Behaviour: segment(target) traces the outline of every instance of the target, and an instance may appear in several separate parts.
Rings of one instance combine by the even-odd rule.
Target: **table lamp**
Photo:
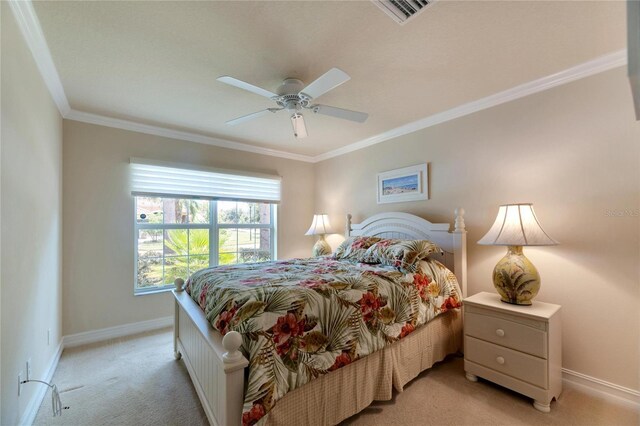
[[[484,237],[477,242],[482,245],[497,245],[508,246],[507,253],[496,265],[493,272],[493,283],[503,302],[519,305],[532,305],[531,301],[538,293],[540,286],[540,277],[536,268],[523,253],[523,246],[538,246],[557,245],[558,243],[546,234],[539,223],[531,203],[509,204],[500,206],[498,214],[493,225]]]
[[[311,226],[305,235],[319,235],[319,239],[317,241],[314,245],[312,251],[312,256],[319,256],[329,254],[331,253],[331,249],[329,245],[325,240],[324,235],[331,232],[329,222],[328,215],[324,214],[315,214]]]

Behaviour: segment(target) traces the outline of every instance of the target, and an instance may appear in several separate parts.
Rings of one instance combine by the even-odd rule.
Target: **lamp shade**
[[[326,234],[331,232],[331,227],[329,222],[328,215],[324,214],[315,214],[311,226],[305,235],[321,235]]]
[[[559,244],[554,240],[548,236],[539,223],[531,203],[525,204],[510,204],[500,206],[498,214],[494,223],[490,229],[478,242],[478,244],[485,245],[524,246],[539,246],[554,245]]]

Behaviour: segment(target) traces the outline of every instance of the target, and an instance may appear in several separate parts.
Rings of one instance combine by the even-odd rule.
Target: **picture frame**
[[[428,163],[382,172],[377,174],[377,204],[394,203],[412,201],[428,200],[429,196],[428,191]]]
[[[628,35],[628,76],[631,88],[634,105],[636,120],[640,121],[640,2],[636,0],[627,0],[627,15],[628,23],[627,27]]]

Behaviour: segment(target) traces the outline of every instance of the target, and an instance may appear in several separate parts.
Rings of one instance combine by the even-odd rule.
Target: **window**
[[[280,178],[276,176],[255,175],[248,176],[234,172],[209,169],[191,169],[170,164],[136,159],[131,159],[131,184],[135,207],[135,293],[140,294],[172,287],[176,277],[186,278],[195,271],[215,265],[264,261],[276,259],[275,244],[276,205],[280,200]]]
[[[220,201],[144,196],[136,196],[135,200],[136,256],[136,293],[154,291],[166,287],[171,288],[175,279],[179,277],[186,279],[191,273],[209,266],[275,260],[275,204],[234,201]]]

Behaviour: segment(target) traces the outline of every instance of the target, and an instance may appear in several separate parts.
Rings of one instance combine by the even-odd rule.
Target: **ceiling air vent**
[[[425,9],[428,5],[435,0],[370,0],[395,21],[402,25],[405,23],[411,18],[415,16]]]

